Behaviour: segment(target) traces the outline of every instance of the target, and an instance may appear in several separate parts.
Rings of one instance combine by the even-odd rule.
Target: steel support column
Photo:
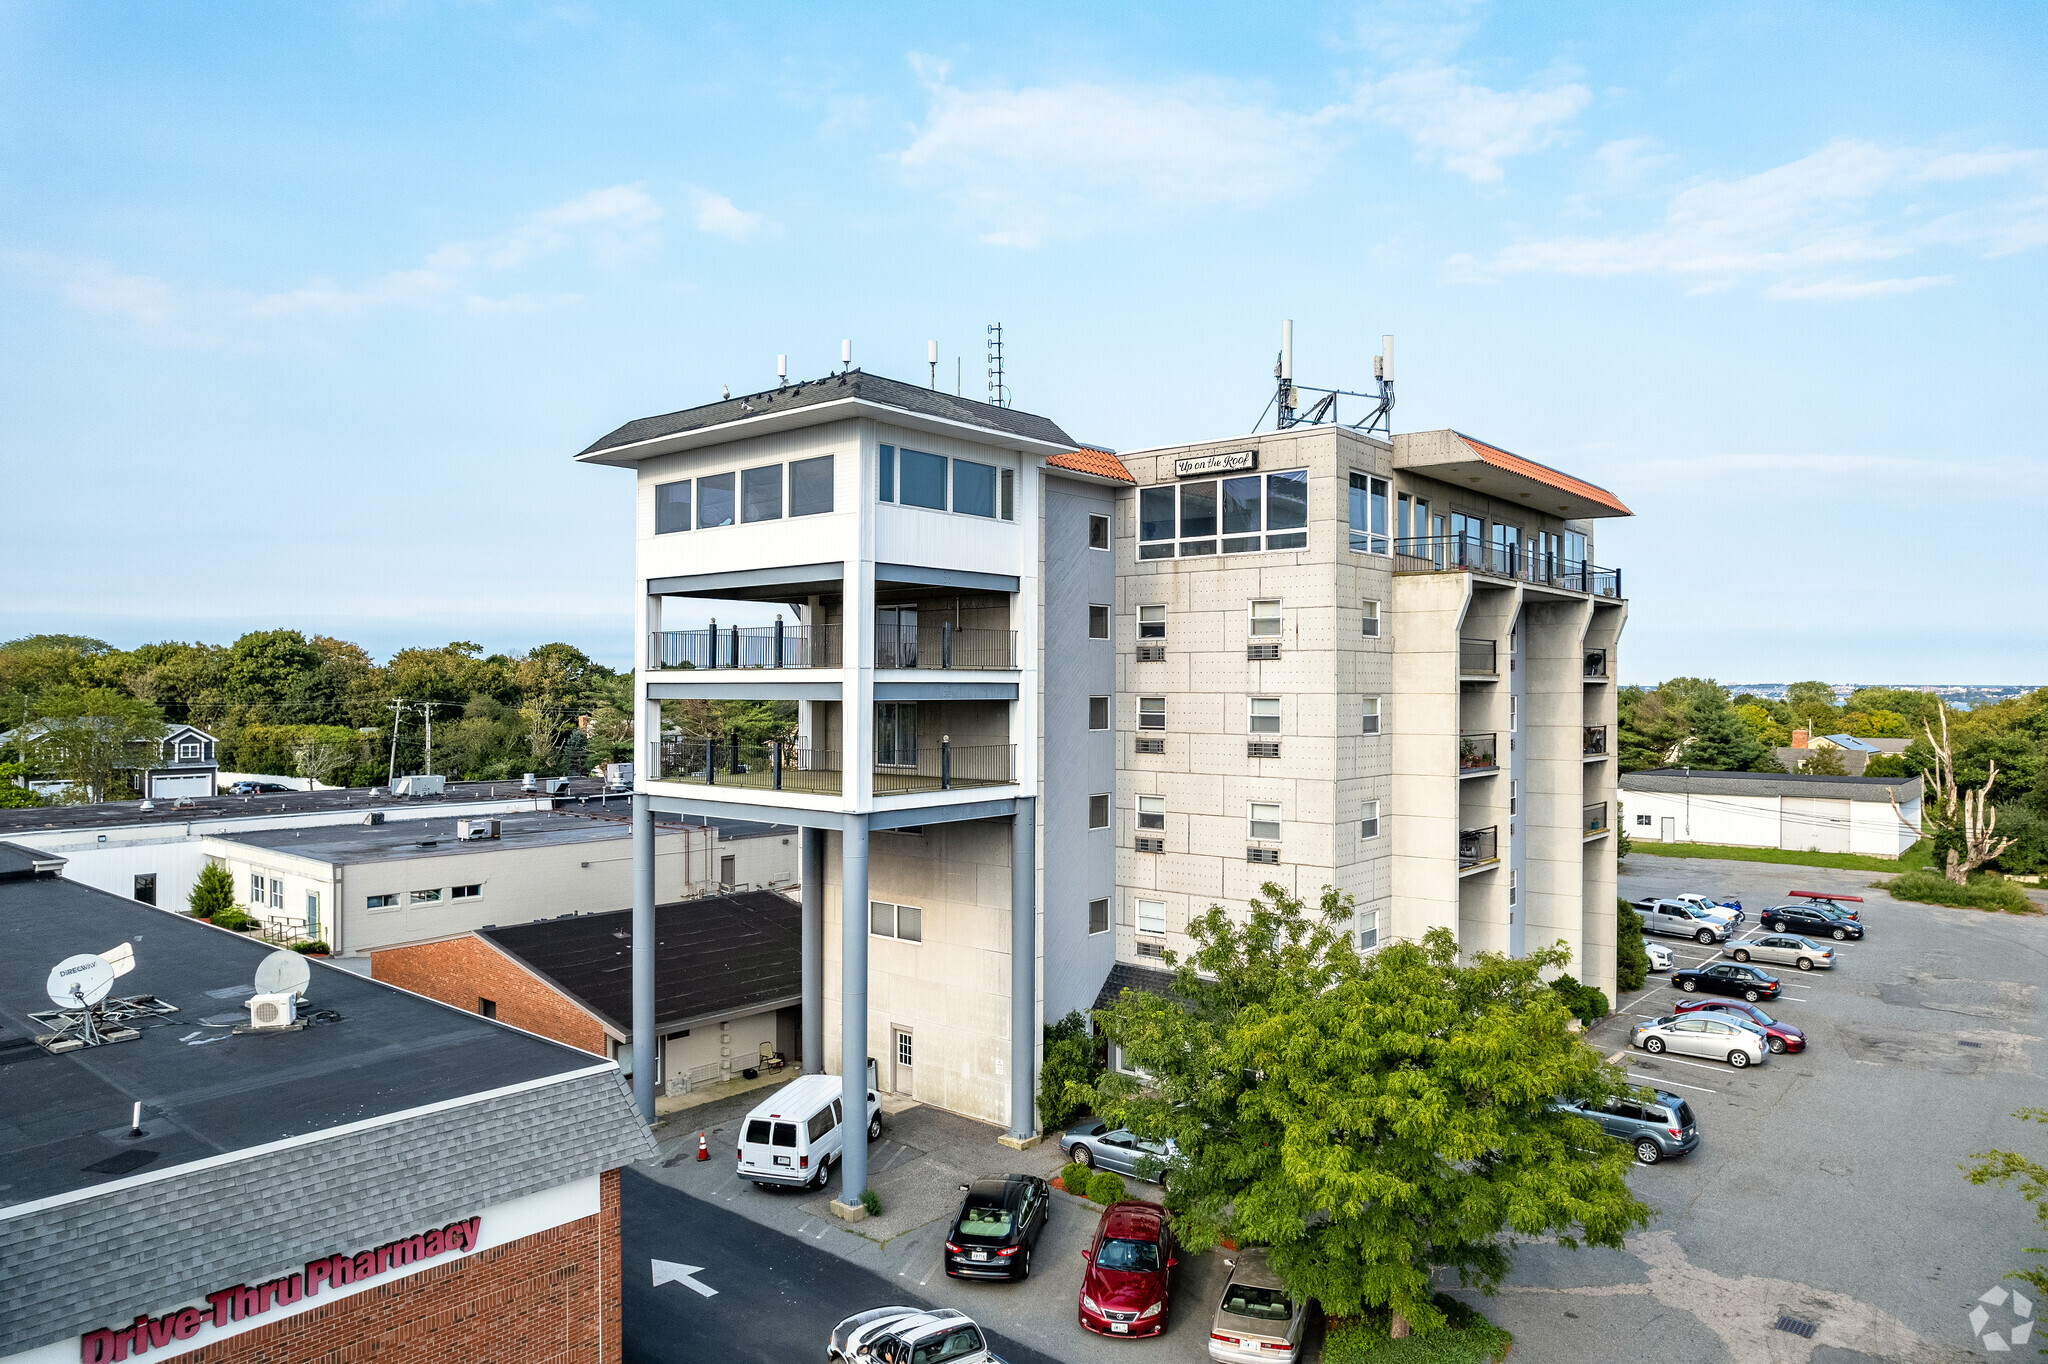
[[[842,833],[842,1014],[841,1037],[842,1094],[845,1127],[841,1174],[840,1204],[856,1205],[867,1185],[868,950],[868,828],[865,814],[848,814]]]
[[[645,793],[632,796],[633,892],[632,938],[631,944],[633,1093],[643,1121],[652,1122],[655,1115],[656,1057],[655,1016],[655,962],[657,948],[655,922],[655,844],[650,799]]]
[[[824,1027],[823,951],[826,829],[803,827],[801,831],[801,1022],[802,1071],[806,1074],[823,1073],[825,1068]]]
[[[1035,875],[1035,798],[1019,797],[1013,819],[1013,845],[1011,963],[1011,1073],[1010,1136],[1021,1140],[1036,1136],[1034,1062],[1038,1037],[1036,976],[1037,910]]]

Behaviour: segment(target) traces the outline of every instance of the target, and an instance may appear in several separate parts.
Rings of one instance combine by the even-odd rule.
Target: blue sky
[[[772,383],[778,352],[799,376],[831,368],[843,336],[867,369],[921,379],[928,338],[981,389],[985,324],[1005,323],[1015,400],[1086,440],[1127,448],[1248,431],[1266,399],[1281,318],[1293,317],[1303,381],[1361,387],[1382,331],[1398,337],[1401,430],[1453,426],[1612,487],[1639,515],[1601,528],[1596,558],[1623,568],[1632,608],[1622,671],[1634,682],[1685,672],[1736,679],[2048,682],[2035,528],[2046,510],[2041,323],[2048,203],[2042,10],[2020,5],[1422,5],[1247,7],[737,7],[388,3],[320,6],[0,4],[0,468],[5,486],[0,635],[75,630],[126,644],[289,625],[354,637],[376,652],[463,637],[504,649],[562,637],[616,663],[630,658],[629,476],[572,464],[571,454],[621,421]]]

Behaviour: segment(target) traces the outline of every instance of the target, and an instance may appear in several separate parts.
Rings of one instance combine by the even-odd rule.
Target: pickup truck
[[[1632,906],[1640,916],[1644,932],[1691,938],[1704,946],[1725,941],[1729,935],[1729,924],[1724,920],[1710,916],[1688,904],[1672,899],[1650,898],[1633,902]]]

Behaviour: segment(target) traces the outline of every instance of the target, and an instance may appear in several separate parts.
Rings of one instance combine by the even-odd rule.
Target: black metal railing
[[[1607,652],[1603,650],[1587,650],[1584,655],[1583,676],[1587,678],[1607,678]]]
[[[1586,756],[1605,756],[1608,751],[1608,728],[1604,726],[1584,726],[1582,752]]]
[[[810,794],[839,794],[842,788],[842,756],[838,751],[801,745],[793,741],[749,740],[736,735],[675,737],[662,740],[658,746],[657,780],[723,785],[743,789],[786,791]]]
[[[1603,802],[1597,804],[1584,806],[1582,810],[1582,829],[1585,836],[1608,831],[1608,804]]]
[[[1497,641],[1489,639],[1482,640],[1461,638],[1459,642],[1459,670],[1461,674],[1495,675],[1497,671]]]
[[[840,666],[840,627],[833,625],[788,625],[781,622],[765,627],[718,626],[715,620],[702,629],[657,632],[650,636],[649,667],[658,670],[681,670],[755,668],[835,668]]]
[[[1015,744],[959,746],[943,738],[938,745],[919,744],[914,754],[878,754],[874,769],[874,791],[876,795],[1010,785],[1015,782]],[[884,763],[884,756],[897,760]]]
[[[919,625],[880,625],[876,637],[875,667],[887,669],[947,669],[1004,670],[1016,668],[1016,632],[990,629],[958,628],[949,623]]]
[[[1621,571],[1534,550],[1524,543],[1513,546],[1490,544],[1477,535],[1408,538],[1395,541],[1398,571],[1470,571],[1618,599],[1621,595]]]
[[[1461,870],[1498,861],[1497,825],[1481,829],[1461,830],[1458,836],[1458,863]]]
[[[1496,735],[1492,733],[1477,734],[1460,734],[1459,739],[1458,767],[1461,773],[1487,771],[1497,769],[1497,756]]]

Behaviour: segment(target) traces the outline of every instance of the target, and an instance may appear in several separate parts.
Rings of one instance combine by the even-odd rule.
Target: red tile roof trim
[[[1632,511],[1605,489],[1460,433],[1455,433],[1489,465],[1536,481],[1597,503],[1623,515],[1633,515]]]
[[[1072,452],[1048,457],[1047,466],[1059,468],[1134,485],[1137,480],[1112,452],[1088,447],[1084,447]]]

